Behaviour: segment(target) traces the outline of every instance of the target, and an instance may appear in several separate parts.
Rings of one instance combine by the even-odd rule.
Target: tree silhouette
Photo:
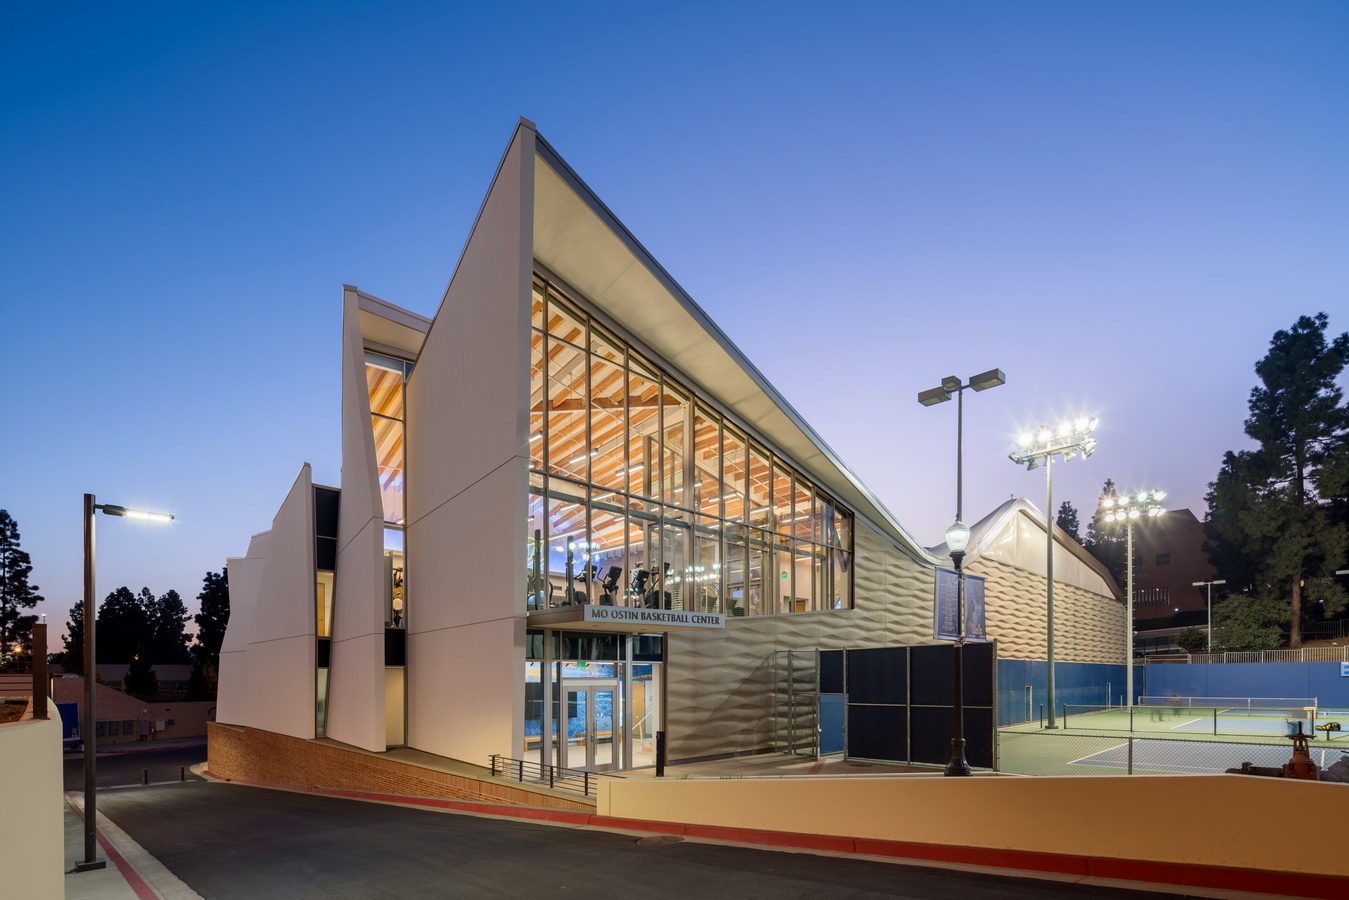
[[[1209,485],[1206,530],[1212,544],[1210,560],[1233,589],[1248,594],[1247,608],[1261,610],[1258,617],[1244,615],[1240,621],[1267,623],[1251,627],[1268,630],[1269,602],[1282,603],[1291,647],[1300,647],[1302,617],[1308,600],[1319,604],[1324,616],[1335,615],[1349,602],[1349,592],[1335,582],[1334,571],[1349,548],[1349,525],[1344,516],[1345,471],[1349,470],[1349,415],[1336,380],[1349,362],[1349,332],[1326,341],[1327,317],[1323,312],[1314,317],[1301,316],[1291,329],[1274,333],[1268,354],[1255,365],[1261,384],[1251,391],[1245,431],[1259,445],[1257,449],[1226,453],[1216,480]]]
[[[29,582],[32,566],[29,554],[22,550],[18,525],[6,510],[0,510],[0,646],[8,650],[16,643],[24,645],[26,650],[31,653],[31,631],[37,617],[23,612],[34,607],[42,598],[37,587]]]
[[[1079,532],[1079,519],[1077,509],[1068,501],[1064,501],[1060,507],[1056,519],[1057,526],[1081,544],[1081,538]]]

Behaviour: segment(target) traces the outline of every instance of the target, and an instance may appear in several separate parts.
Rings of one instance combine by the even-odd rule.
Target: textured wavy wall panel
[[[724,632],[670,634],[668,713],[671,760],[762,750],[773,746],[777,680],[774,658],[775,651],[874,647],[931,641],[933,569],[910,559],[860,522],[856,526],[855,609],[770,617],[731,618]]]
[[[1047,659],[1046,579],[1042,576],[989,558],[981,558],[969,567],[969,573],[986,577],[986,615],[988,635],[999,642],[999,656],[1008,659]],[[1101,663],[1122,663],[1125,655],[1125,614],[1123,602],[1055,580],[1055,661]]]

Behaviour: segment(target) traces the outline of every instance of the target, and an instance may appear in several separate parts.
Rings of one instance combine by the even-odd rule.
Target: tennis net
[[[1139,706],[1163,706],[1167,707],[1217,709],[1228,715],[1257,715],[1286,716],[1290,711],[1298,711],[1301,718],[1312,718],[1319,704],[1317,698],[1213,697],[1192,697],[1174,695],[1170,696],[1141,696],[1138,702]]]

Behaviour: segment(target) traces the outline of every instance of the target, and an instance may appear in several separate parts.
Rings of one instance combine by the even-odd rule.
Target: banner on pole
[[[936,576],[934,610],[934,639],[948,641],[958,641],[961,637],[958,632],[957,613],[959,590],[959,574],[953,570],[938,568]],[[964,638],[965,642],[986,642],[985,599],[985,578],[965,574],[965,597]]]

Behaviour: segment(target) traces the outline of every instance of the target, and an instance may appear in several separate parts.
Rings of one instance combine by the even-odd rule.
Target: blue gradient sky
[[[946,375],[1005,369],[1007,386],[968,398],[965,518],[975,520],[1015,493],[1044,505],[1044,479],[1006,460],[1015,431],[1064,412],[1100,415],[1098,454],[1057,469],[1055,494],[1088,513],[1106,477],[1126,487],[1161,487],[1198,513],[1225,450],[1242,447],[1246,398],[1272,333],[1304,314],[1328,311],[1334,331],[1349,330],[1349,54],[1349,5],[1342,3],[781,3],[364,3],[10,4],[0,14],[0,172],[6,216],[0,217],[0,346],[9,376],[5,438],[0,443],[0,505],[17,518],[53,623],[80,597],[80,495],[177,513],[169,529],[100,516],[99,597],[123,584],[195,596],[203,577],[265,528],[304,460],[320,482],[337,484],[340,295],[343,282],[431,316],[518,115],[528,118],[917,538],[934,545],[954,515],[954,404],[922,409],[913,398]]]

